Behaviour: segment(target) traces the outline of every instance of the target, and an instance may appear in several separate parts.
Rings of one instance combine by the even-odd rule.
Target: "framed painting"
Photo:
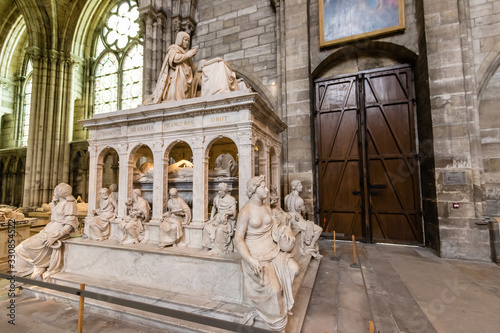
[[[404,0],[319,0],[320,42],[320,46],[323,47],[340,44],[399,31],[405,29]]]

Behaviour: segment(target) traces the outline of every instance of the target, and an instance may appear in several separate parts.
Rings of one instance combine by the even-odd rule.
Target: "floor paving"
[[[348,242],[337,242],[337,261],[331,260],[333,256],[333,241],[320,239],[320,251],[324,256],[321,260],[302,329],[303,333],[369,332],[369,322],[373,321],[377,332],[468,333],[472,332],[491,333],[500,331],[500,267],[493,263],[442,259],[435,255],[429,248],[357,243],[357,258],[360,268],[350,268],[353,261],[352,244]],[[17,289],[15,326],[8,324],[7,309],[10,299],[8,295],[8,280],[0,280],[0,332],[76,332],[77,322],[77,309],[71,302],[48,299]],[[122,333],[165,332],[87,312],[84,317],[84,332]]]

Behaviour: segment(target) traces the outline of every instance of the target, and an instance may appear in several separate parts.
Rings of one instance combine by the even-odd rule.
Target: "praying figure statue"
[[[188,50],[190,41],[190,36],[187,32],[180,31],[177,35],[175,43],[168,48],[167,54],[164,60],[156,86],[152,94],[145,100],[144,105],[158,104],[164,101],[172,101],[183,100],[189,98],[194,97],[192,84],[194,72],[196,74],[196,69],[192,58],[196,55],[197,49]]]
[[[132,199],[128,199],[127,203],[128,211],[128,215],[120,222],[119,227],[124,232],[124,236],[121,242],[123,244],[129,244],[140,243],[144,237],[144,228],[143,223],[149,222],[150,216],[150,211],[151,209],[149,203],[142,197],[142,193],[140,189],[134,189],[132,192]]]
[[[15,248],[15,266],[18,276],[25,276],[31,274],[31,278],[35,279],[41,276],[44,281],[48,281],[51,275],[60,271],[63,265],[63,247],[62,240],[68,238],[70,233],[78,229],[79,223],[77,216],[78,210],[75,199],[72,194],[72,190],[71,186],[65,183],[61,183],[55,187],[51,204],[51,211],[50,222],[37,234],[25,240]]]
[[[160,230],[159,247],[173,246],[177,246],[177,244],[183,235],[183,226],[188,225],[191,221],[191,211],[185,200],[178,196],[178,192],[176,188],[170,188],[169,193],[170,198],[167,203],[167,212],[164,213],[160,224]]]
[[[93,211],[93,216],[88,216],[85,220],[87,227],[87,235],[90,240],[95,240],[102,241],[108,239],[110,235],[110,225],[109,221],[117,217],[116,216],[117,204],[109,189],[103,188],[98,192],[100,193],[99,208]]]
[[[203,230],[202,244],[205,249],[210,250],[209,254],[215,254],[220,255],[232,252],[234,248],[232,238],[234,231],[236,220],[236,206],[237,202],[235,198],[228,194],[228,186],[225,182],[218,185],[218,194],[214,199],[211,214],[211,220],[206,223]]]
[[[234,238],[234,243],[242,259],[245,294],[250,298],[253,310],[245,316],[243,324],[252,325],[254,320],[258,316],[274,331],[284,331],[295,300],[292,291],[292,284],[299,271],[299,267],[292,257],[290,252],[294,245],[295,238],[290,227],[280,224],[273,216],[270,206],[265,203],[268,193],[264,176],[251,178],[247,183],[247,195],[250,199],[241,210],[238,216]]]
[[[292,229],[295,236],[300,233],[299,248],[301,254],[305,256],[309,254],[318,259],[322,258],[322,256],[319,252],[319,247],[317,243],[323,229],[312,221],[306,220],[303,215],[307,212],[306,211],[304,200],[299,196],[303,189],[303,187],[300,180],[295,179],[291,182],[292,192],[285,197],[285,204],[287,212],[292,216]]]

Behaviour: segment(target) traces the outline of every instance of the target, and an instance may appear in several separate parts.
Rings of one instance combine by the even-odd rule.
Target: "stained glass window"
[[[109,52],[102,56],[96,68],[96,72],[95,79],[96,77],[95,90],[95,113],[99,114],[107,112],[117,111],[118,109],[117,99],[118,83],[118,61],[116,57],[113,53]]]
[[[29,60],[26,70],[27,75],[26,76],[27,79],[24,88],[23,113],[22,119],[21,142],[21,147],[26,147],[28,144],[29,128],[31,105],[32,90],[33,82],[33,78],[32,74],[33,68],[31,60]]]
[[[142,103],[143,40],[139,33],[139,14],[137,0],[123,0],[118,3],[109,11],[96,45],[97,64],[95,70],[95,78],[94,113],[97,114],[133,108]]]

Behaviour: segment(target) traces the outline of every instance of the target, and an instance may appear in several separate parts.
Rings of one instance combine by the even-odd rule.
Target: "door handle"
[[[352,194],[355,195],[360,195],[361,194],[360,191],[353,191]]]

